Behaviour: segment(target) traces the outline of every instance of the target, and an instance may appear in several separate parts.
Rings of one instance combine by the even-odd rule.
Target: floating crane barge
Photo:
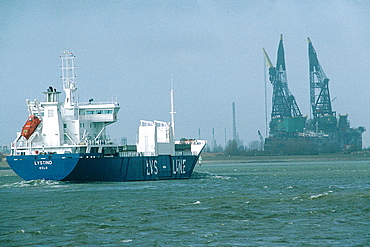
[[[362,150],[362,134],[365,130],[365,127],[351,128],[348,119],[348,115],[340,115],[337,117],[336,113],[332,108],[329,90],[329,79],[325,74],[318,60],[316,52],[309,37],[308,40],[309,70],[310,78],[310,101],[312,112],[312,118],[307,120],[307,115],[303,117],[294,97],[289,91],[287,81],[283,41],[281,34],[277,55],[276,67],[274,67],[265,50],[263,51],[269,70],[269,79],[273,87],[271,119],[269,126],[270,130],[269,137],[265,139],[264,151],[268,154],[283,154],[287,155],[292,154],[312,154],[337,152],[345,150],[355,151]]]

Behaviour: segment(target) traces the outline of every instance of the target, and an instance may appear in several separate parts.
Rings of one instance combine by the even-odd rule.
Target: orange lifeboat
[[[34,115],[31,115],[28,119],[26,123],[24,125],[22,129],[21,136],[25,137],[28,140],[35,130],[40,123],[42,121],[39,118]]]

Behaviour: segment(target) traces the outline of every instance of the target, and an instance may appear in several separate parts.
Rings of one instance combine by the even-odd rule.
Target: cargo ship
[[[117,115],[120,109],[119,103],[115,102],[94,103],[92,98],[88,103],[79,103],[75,96],[77,89],[74,71],[74,54],[69,51],[63,51],[60,57],[62,62],[62,80],[65,97],[63,102],[59,100],[61,92],[51,86],[44,91],[44,101],[33,100],[35,101],[26,100],[29,116],[22,129],[11,144],[11,155],[7,156],[6,161],[16,174],[25,180],[35,180],[39,179],[50,180],[83,182],[94,181],[138,181],[168,179],[185,179],[190,177],[201,153],[206,144],[205,140],[185,139],[174,141],[173,122],[141,120],[138,128],[137,141],[134,145],[120,145],[113,142],[106,133],[107,126],[117,121]],[[171,90],[171,109],[173,106],[173,90]],[[170,114],[174,113],[172,108]]]

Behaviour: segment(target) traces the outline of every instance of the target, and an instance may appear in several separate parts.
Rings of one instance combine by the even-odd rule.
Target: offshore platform
[[[332,108],[329,90],[329,79],[325,74],[318,60],[316,52],[309,37],[308,40],[309,71],[310,77],[310,92],[311,118],[307,120],[307,116],[303,116],[293,95],[289,90],[287,78],[283,40],[282,34],[281,36],[278,48],[276,66],[274,66],[264,48],[263,52],[269,72],[269,79],[273,87],[271,119],[269,126],[269,137],[265,138],[264,150],[267,154],[278,155],[331,153],[338,152],[345,150],[353,151],[362,150],[362,133],[365,131],[365,127],[351,128],[348,119],[348,115],[340,115],[337,117],[336,113]]]

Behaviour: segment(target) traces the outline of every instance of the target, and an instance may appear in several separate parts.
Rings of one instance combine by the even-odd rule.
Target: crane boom
[[[284,138],[289,137],[298,132],[302,132],[305,125],[306,117],[303,117],[294,97],[289,90],[288,85],[286,69],[284,48],[283,43],[283,36],[281,35],[277,53],[276,68],[272,63],[265,49],[262,50],[267,64],[269,68],[269,79],[273,87],[271,119],[269,127],[270,127],[270,136],[279,136]]]
[[[333,128],[336,124],[336,112],[332,110],[329,88],[329,78],[325,74],[318,60],[316,52],[309,37],[308,39],[308,50],[309,62],[310,84],[310,100],[312,111],[312,115],[316,125],[318,125],[320,130],[325,130]]]
[[[267,53],[263,47],[264,58],[265,56],[266,64],[267,64],[269,68],[273,68],[274,67]]]
[[[263,50],[264,56],[267,64],[269,68],[269,80],[273,86],[273,90],[272,111],[271,116],[272,118],[279,117],[295,117],[302,116],[298,106],[294,97],[289,90],[288,87],[285,62],[285,56],[283,44],[283,38],[281,34],[278,48],[277,57],[276,68],[272,63],[264,48]]]

